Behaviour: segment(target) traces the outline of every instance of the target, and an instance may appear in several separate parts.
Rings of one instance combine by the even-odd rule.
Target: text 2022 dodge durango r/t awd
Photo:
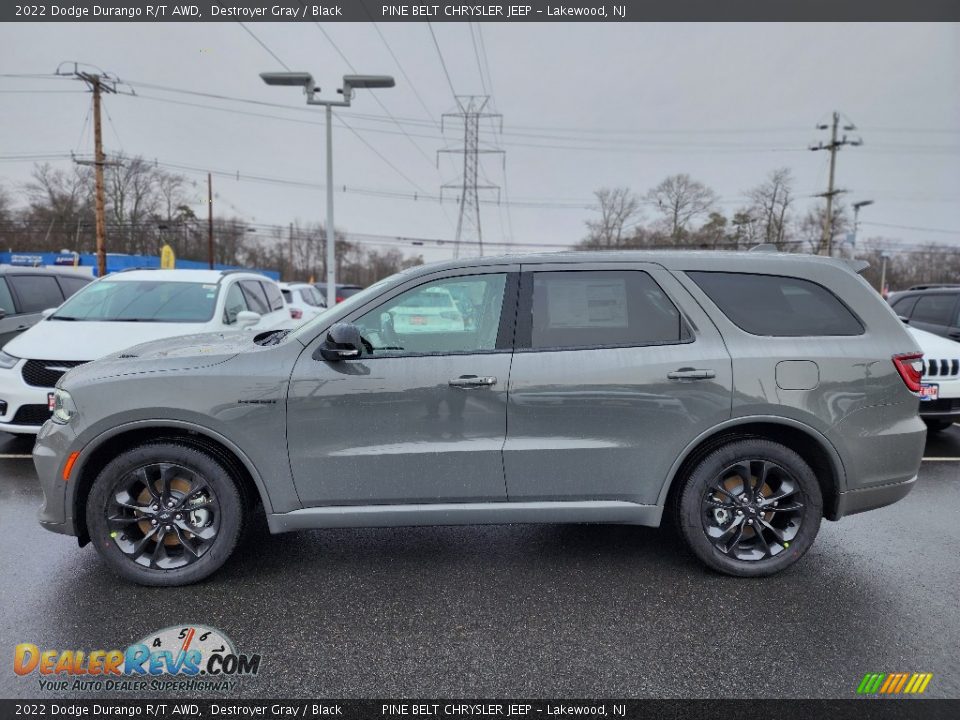
[[[622,252],[518,256],[460,260],[405,270],[355,295],[294,331],[268,331],[255,336],[209,334],[146,343],[71,370],[57,383],[55,414],[39,433],[34,455],[45,497],[39,519],[46,528],[92,542],[108,564],[129,580],[155,586],[195,582],[216,570],[233,551],[253,508],[261,502],[272,532],[325,527],[557,522],[657,525],[669,517],[696,556],[712,569],[738,576],[768,575],[792,565],[810,548],[823,516],[832,520],[895,502],[911,491],[921,459],[926,429],[917,414],[922,362],[917,345],[893,312],[854,270],[836,259],[774,253]]]

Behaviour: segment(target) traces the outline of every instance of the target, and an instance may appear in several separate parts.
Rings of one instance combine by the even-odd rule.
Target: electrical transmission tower
[[[481,118],[493,118],[500,121],[502,131],[502,115],[484,111],[490,96],[480,95],[456,96],[459,112],[443,114],[441,124],[442,132],[447,118],[454,118],[463,122],[463,147],[445,148],[438,151],[438,161],[440,153],[454,153],[463,155],[463,168],[462,181],[457,183],[448,183],[441,186],[441,202],[443,189],[456,189],[460,191],[459,210],[454,249],[454,257],[459,257],[462,243],[477,246],[479,255],[483,256],[483,244],[480,211],[479,190],[496,190],[499,198],[499,186],[479,183],[480,172],[479,155],[494,153],[504,155],[504,150],[480,147],[479,126]]]
[[[830,158],[828,188],[826,192],[816,195],[826,198],[826,207],[821,242],[818,254],[832,256],[833,248],[833,199],[835,195],[847,192],[847,190],[835,189],[834,184],[837,151],[845,145],[856,146],[862,145],[862,139],[848,140],[846,133],[839,139],[838,135],[840,113],[834,111],[832,115],[832,125],[821,124],[816,127],[820,130],[831,129],[831,140],[825,146],[822,141],[810,147],[811,151],[829,150]],[[857,129],[853,122],[843,126],[843,131],[851,131]]]

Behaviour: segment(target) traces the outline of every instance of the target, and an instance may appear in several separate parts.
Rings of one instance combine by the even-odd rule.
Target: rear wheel
[[[953,420],[932,419],[922,418],[927,427],[929,432],[936,433],[944,431],[953,425]]]
[[[95,480],[86,506],[87,524],[92,542],[109,565],[125,578],[143,585],[168,586],[186,585],[205,578],[219,568],[232,552],[238,541],[244,521],[242,498],[227,470],[212,457],[195,448],[176,443],[151,443],[128,450],[109,463]]]
[[[726,574],[744,577],[771,575],[784,569],[800,559],[812,544],[818,532],[822,514],[822,496],[815,474],[797,453],[777,443],[761,439],[746,439],[731,442],[712,452],[700,461],[687,478],[676,505],[676,524],[689,547],[700,560],[713,569]]]

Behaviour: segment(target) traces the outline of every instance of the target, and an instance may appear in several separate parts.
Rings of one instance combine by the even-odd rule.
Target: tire
[[[939,433],[949,428],[954,424],[953,420],[934,419],[922,418],[927,427],[929,433]]]
[[[86,506],[86,519],[90,538],[100,555],[113,570],[126,579],[141,585],[166,587],[188,585],[208,577],[224,563],[236,547],[245,523],[245,505],[236,484],[227,469],[210,455],[194,447],[174,442],[153,442],[129,449],[107,464],[94,481]]]
[[[818,532],[822,516],[823,499],[817,478],[809,466],[796,452],[770,440],[752,438],[733,441],[711,452],[699,462],[689,474],[676,498],[674,523],[691,551],[707,566],[721,573],[738,577],[758,577],[772,575],[785,569],[801,558],[811,546]],[[742,474],[750,477],[749,485],[743,483]],[[756,478],[766,479],[761,485]],[[721,548],[731,546],[726,552]]]

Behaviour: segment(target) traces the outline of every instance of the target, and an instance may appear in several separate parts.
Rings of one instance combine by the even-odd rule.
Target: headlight
[[[63,389],[59,388],[55,388],[54,393],[54,409],[52,417],[53,421],[62,424],[69,423],[73,416],[77,413],[77,409],[70,393]]]
[[[11,369],[19,362],[20,358],[15,357],[5,352],[0,351],[0,368],[7,369]]]

